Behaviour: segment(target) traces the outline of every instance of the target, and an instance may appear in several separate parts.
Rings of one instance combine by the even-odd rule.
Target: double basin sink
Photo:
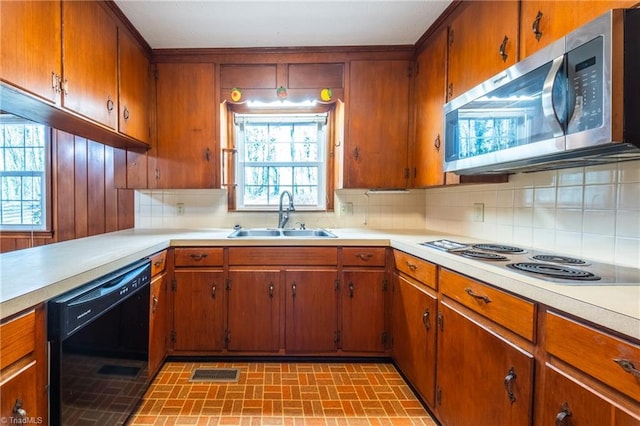
[[[288,228],[284,229],[268,228],[253,228],[251,229],[238,229],[231,233],[227,238],[258,238],[262,237],[279,238],[293,237],[314,238],[337,238],[337,236],[331,232],[325,229],[293,229]]]

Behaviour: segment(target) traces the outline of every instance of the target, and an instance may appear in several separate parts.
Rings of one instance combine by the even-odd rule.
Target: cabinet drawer
[[[223,266],[223,249],[219,247],[190,247],[188,248],[175,248],[175,267],[196,266]]]
[[[326,266],[337,265],[337,255],[338,251],[336,247],[229,247],[229,265],[258,265],[262,266],[275,265],[299,265],[303,266],[316,265],[324,265]]]
[[[623,340],[567,318],[555,313],[548,312],[546,316],[546,351],[586,373],[640,402],[640,383],[638,375],[640,374],[640,346]]]
[[[32,311],[4,323],[0,327],[0,370],[1,370],[34,351],[35,347],[36,323],[36,318],[35,311]]]
[[[342,261],[344,266],[385,266],[385,255],[386,251],[384,247],[374,247],[376,248],[368,247],[351,247],[342,249]]]
[[[440,272],[439,283],[441,292],[470,309],[486,317],[530,341],[534,341],[535,304],[465,277],[443,268]]]
[[[400,251],[394,250],[395,267],[399,271],[404,273],[434,289],[437,289],[436,272],[436,265]]]
[[[166,257],[167,251],[165,250],[155,254],[150,257],[151,265],[151,276],[155,276],[165,271],[166,265]]]

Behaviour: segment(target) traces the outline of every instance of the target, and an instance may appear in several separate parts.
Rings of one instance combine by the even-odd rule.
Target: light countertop
[[[293,246],[390,246],[426,260],[567,313],[571,314],[640,340],[640,280],[632,285],[565,285],[544,281],[498,267],[490,263],[469,260],[459,256],[423,246],[418,243],[445,238],[468,243],[478,242],[472,239],[425,230],[415,231],[378,231],[355,229],[330,229],[338,238],[315,239],[297,238],[253,238],[229,239],[230,229],[133,229],[0,254],[0,318],[6,317],[48,300],[67,291],[142,258],[171,246]]]

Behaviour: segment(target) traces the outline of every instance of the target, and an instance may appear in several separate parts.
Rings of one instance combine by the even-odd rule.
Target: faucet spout
[[[293,196],[289,191],[285,190],[280,195],[279,203],[278,220],[278,228],[284,228],[289,219],[289,212],[293,211],[295,210],[293,202]],[[285,194],[288,198],[288,204],[285,208],[284,204],[284,200]]]

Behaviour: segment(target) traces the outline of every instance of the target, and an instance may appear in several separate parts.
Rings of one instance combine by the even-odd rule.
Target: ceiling
[[[450,0],[308,0],[207,0],[203,1],[151,0],[115,0],[115,2],[153,49],[174,48],[220,48],[340,46],[391,45],[413,45],[452,1]]]

